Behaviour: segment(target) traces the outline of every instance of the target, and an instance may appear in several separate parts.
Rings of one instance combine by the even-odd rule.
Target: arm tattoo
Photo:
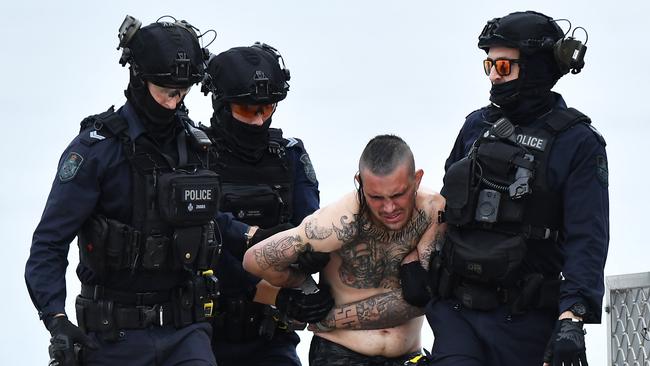
[[[325,227],[318,226],[316,217],[311,219],[308,219],[305,223],[305,233],[308,239],[317,239],[322,240],[327,238],[333,234],[333,230]]]
[[[291,263],[295,262],[299,254],[305,250],[305,246],[302,242],[301,237],[297,235],[295,236],[284,236],[267,244],[262,247],[255,250],[254,253],[256,262],[262,270],[266,270],[272,267],[276,271],[283,271],[287,269]]]
[[[349,304],[336,306],[321,322],[324,327],[340,329],[360,330],[383,329],[389,328],[401,325],[413,318],[423,315],[424,309],[415,307],[410,305],[403,300],[400,290],[395,290],[387,293],[376,295],[364,300]]]
[[[421,264],[424,269],[428,271],[430,263],[431,256],[435,250],[440,250],[444,238],[442,230],[438,226],[436,231],[435,236],[431,242],[426,246],[426,248],[419,252],[419,259]]]
[[[430,243],[426,248],[419,253],[419,257],[420,263],[423,268],[428,271],[430,259],[435,247],[436,240],[434,238],[434,242]],[[437,233],[436,236],[438,235]]]

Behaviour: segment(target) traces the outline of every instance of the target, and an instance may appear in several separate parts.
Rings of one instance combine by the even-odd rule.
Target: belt
[[[108,301],[101,300],[97,301],[84,298],[80,296],[77,299],[78,321],[82,324],[86,331],[99,332],[107,331],[115,329],[142,329],[154,326],[174,325],[174,318],[171,303],[157,304],[149,306],[125,306]]]
[[[97,300],[101,300],[103,299],[126,305],[152,305],[170,302],[171,296],[171,291],[147,292],[131,292],[114,290],[98,285],[88,285],[82,284],[81,289],[81,296],[87,299]]]

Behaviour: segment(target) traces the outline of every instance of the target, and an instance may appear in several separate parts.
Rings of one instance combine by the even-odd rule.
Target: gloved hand
[[[414,261],[400,266],[399,271],[399,276],[402,288],[402,294],[405,301],[414,306],[421,307],[425,307],[431,298],[427,273],[421,265],[419,261]]]
[[[318,252],[314,251],[312,246],[308,242],[305,247],[305,251],[299,254],[296,262],[297,268],[302,272],[306,274],[310,274],[319,273],[328,263],[330,259],[330,254],[326,252]]]
[[[576,322],[571,319],[563,319],[557,321],[554,331],[545,351],[544,358],[544,363],[553,366],[587,366],[586,350],[584,336],[583,321]]]
[[[60,316],[49,319],[46,326],[52,336],[48,350],[51,358],[50,365],[65,366],[72,366],[77,364],[75,348],[75,344],[92,349],[97,349],[98,345],[79,328],[70,322],[66,316]]]
[[[276,299],[276,306],[280,312],[284,313],[289,317],[302,322],[309,323],[314,323],[320,321],[327,315],[334,305],[334,300],[330,291],[329,286],[322,284],[318,286],[320,291],[310,294],[305,294],[300,290],[284,288],[280,289]]]
[[[253,235],[251,239],[251,246],[280,232],[290,229],[294,227],[291,223],[283,223],[285,224],[280,224],[267,229],[258,228]]]

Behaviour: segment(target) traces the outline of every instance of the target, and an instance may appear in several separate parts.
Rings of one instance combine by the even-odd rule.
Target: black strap
[[[103,286],[97,285],[88,285],[82,284],[81,289],[81,296],[88,299],[97,300],[109,300],[119,304],[141,306],[159,304],[169,302],[171,298],[170,291],[150,292],[142,293],[128,292],[109,289]]]
[[[579,123],[583,123],[590,124],[591,120],[586,115],[574,108],[569,108],[565,109],[556,109],[551,113],[549,113],[546,117],[545,123],[550,129],[554,134],[556,134],[569,128]]]
[[[126,329],[142,329],[154,326],[159,326],[174,325],[173,307],[171,303],[157,304],[149,306],[129,306],[127,307],[107,301],[95,301],[78,297],[76,302],[77,308],[80,313],[78,319],[85,332],[106,332],[113,333],[117,330]]]

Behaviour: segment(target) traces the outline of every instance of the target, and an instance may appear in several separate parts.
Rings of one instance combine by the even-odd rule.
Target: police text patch
[[[522,145],[531,148],[541,151],[545,150],[547,143],[546,139],[534,136],[522,134],[517,134],[516,137],[517,142]]]
[[[597,168],[596,174],[598,179],[604,187],[608,187],[608,166],[607,159],[604,155],[599,155],[595,158],[597,159],[596,170]]]
[[[303,164],[304,166],[304,170],[307,177],[313,184],[317,183],[317,180],[315,171],[308,155],[306,153],[302,155],[301,154],[300,160]]]
[[[58,172],[58,176],[61,182],[65,182],[69,181],[75,177],[81,166],[83,161],[83,157],[79,154],[75,152],[70,152],[64,160]]]

